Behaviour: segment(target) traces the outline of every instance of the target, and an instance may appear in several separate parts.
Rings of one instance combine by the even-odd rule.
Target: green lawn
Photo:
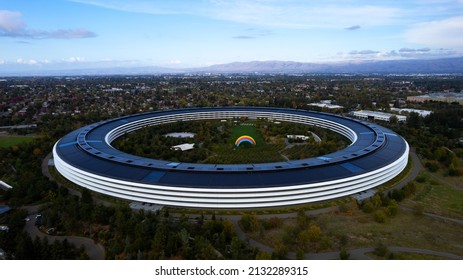
[[[27,136],[12,136],[10,137],[0,137],[0,147],[3,148],[9,148],[9,147],[23,143],[31,142],[34,138],[35,137]]]
[[[420,248],[451,253],[459,255],[463,255],[463,248],[455,245],[463,243],[463,237],[461,233],[463,226],[453,223],[437,220],[423,216],[416,216],[411,212],[401,211],[395,218],[390,218],[383,224],[376,223],[371,214],[366,214],[357,210],[350,214],[325,214],[312,217],[311,220],[320,226],[322,236],[329,241],[329,246],[321,251],[336,251],[340,249],[339,241],[341,236],[345,236],[347,241],[346,248],[351,249],[367,247],[376,247],[380,242],[386,246],[399,246],[415,248]],[[261,232],[247,233],[250,237],[272,248],[277,240],[284,241],[289,232],[292,232],[297,223],[295,218],[291,219],[284,219],[281,227],[277,229],[267,230]],[[289,251],[297,251],[297,246],[288,246]],[[415,255],[410,258],[422,259],[426,257]],[[309,248],[308,252],[314,252],[314,250]]]
[[[215,155],[207,159],[204,163],[215,164],[239,164],[252,163],[275,162],[284,161],[284,158],[277,152],[285,147],[284,142],[276,144],[272,144],[266,143],[262,134],[251,122],[239,125],[236,125],[232,130],[232,134],[228,144],[224,145],[217,145],[213,148],[213,152]],[[251,136],[256,141],[256,145],[252,145],[249,143],[245,142],[238,147],[234,146],[236,139],[244,135]]]
[[[265,145],[265,143],[264,139],[262,135],[259,131],[257,131],[253,123],[246,123],[244,124],[235,126],[232,131],[232,136],[231,143],[235,143],[236,139],[240,137],[245,135],[250,136],[256,141],[256,147],[260,146],[261,145]],[[243,147],[247,146],[248,145],[243,145]]]
[[[457,189],[449,186],[443,185],[437,182],[431,180],[423,183],[417,184],[417,191],[415,195],[402,203],[406,206],[413,207],[417,201],[422,204],[425,212],[429,212],[444,216],[462,219],[463,217],[463,190]]]

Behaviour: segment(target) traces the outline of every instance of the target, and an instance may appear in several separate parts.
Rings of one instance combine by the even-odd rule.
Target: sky
[[[111,67],[159,66],[173,68],[199,67],[232,62],[261,61],[275,60],[305,62],[329,62],[398,59],[433,58],[463,56],[463,0],[413,0],[407,1],[323,0],[166,0],[0,0],[0,70],[61,69]]]

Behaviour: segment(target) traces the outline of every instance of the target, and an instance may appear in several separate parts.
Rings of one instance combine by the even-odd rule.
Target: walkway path
[[[56,240],[63,241],[66,239],[71,244],[79,248],[83,246],[87,254],[91,260],[105,260],[105,249],[101,244],[97,243],[92,239],[84,237],[76,236],[60,236],[48,235],[40,231],[34,223],[35,217],[38,212],[40,205],[33,206],[26,206],[22,208],[28,210],[28,215],[29,221],[26,222],[25,229],[33,239],[37,236],[40,238],[48,237],[46,238],[53,243]]]
[[[37,234],[42,237],[45,236],[52,240],[56,239],[63,240],[67,238],[69,242],[79,247],[83,245],[91,259],[104,259],[104,249],[101,244],[97,244],[91,239],[83,237],[71,236],[64,237],[52,236],[47,235],[39,231],[33,224],[32,219],[26,224],[26,229],[34,238]],[[274,252],[272,248],[253,239],[246,235],[239,225],[239,221],[242,215],[218,215],[215,217],[229,220],[233,223],[239,238],[252,246],[269,253]],[[449,259],[463,259],[463,257],[449,253],[416,248],[402,247],[389,247],[388,250],[394,253],[402,252],[432,255]],[[418,157],[414,151],[410,151],[411,158],[413,162],[412,168],[408,175],[399,183],[391,189],[400,189],[413,180],[418,176],[420,171],[424,169]],[[319,260],[331,260],[340,258],[340,251],[316,253],[308,253],[304,255],[304,259]],[[375,248],[369,247],[348,250],[351,259],[361,260],[372,259],[367,254],[373,252]],[[314,216],[334,212],[338,210],[338,206],[305,211],[306,216]],[[259,215],[259,218],[264,219],[275,217],[282,219],[297,217],[297,213],[284,213],[282,214],[269,214]],[[52,156],[51,152],[44,160],[42,164],[42,173],[51,180],[55,181],[49,172],[48,167],[48,161]],[[463,221],[436,215],[429,213],[423,213],[427,216],[463,224]],[[110,202],[94,198],[94,203],[111,204]],[[68,188],[71,194],[80,196],[80,192],[73,189]],[[290,252],[287,257],[291,259],[296,259],[296,253]],[[191,219],[199,218],[201,215],[192,214],[188,217]],[[32,208],[30,214],[34,213]],[[173,212],[172,215],[177,215]]]
[[[424,212],[423,215],[429,217],[440,220],[443,220],[453,222],[458,224],[463,225],[463,220],[447,217],[435,214],[434,213]],[[411,212],[415,211],[414,209],[403,206],[400,206],[400,209],[406,211]]]
[[[415,253],[436,256],[451,259],[463,259],[463,257],[454,254],[423,249],[406,247],[389,247],[388,251],[395,253],[403,252],[408,253]],[[223,218],[232,219],[236,229],[238,237],[252,246],[269,253],[273,253],[273,248],[263,244],[249,237],[242,230],[238,223],[240,216],[223,216]],[[420,160],[414,151],[410,152],[413,164],[412,168],[407,176],[402,181],[391,189],[398,189],[402,188],[407,184],[415,179],[424,168],[422,165]],[[321,260],[340,259],[340,254],[339,250],[334,252],[316,253],[309,253],[304,255],[304,259]],[[368,247],[364,248],[351,249],[347,252],[350,254],[350,259],[355,259],[359,260],[372,259],[366,254],[374,252],[374,248]],[[334,212],[339,209],[336,205],[335,207],[306,211],[306,215],[311,216]],[[454,222],[463,225],[463,220],[459,220],[430,213],[424,213],[424,215],[437,219]],[[296,217],[298,213],[289,213],[285,214],[258,215],[263,219],[277,216],[282,219],[287,218]],[[286,256],[291,259],[295,259],[297,255],[293,252],[291,252]],[[408,211],[412,211],[412,209],[401,207],[401,209]]]
[[[97,243],[92,239],[84,237],[76,236],[58,236],[48,235],[40,231],[34,224],[35,216],[38,212],[39,206],[27,206],[23,209],[27,209],[29,216],[30,221],[26,222],[26,231],[30,234],[33,239],[35,236],[39,236],[40,238],[47,237],[51,241],[58,240],[62,241],[66,239],[72,244],[78,248],[82,246],[84,247],[86,252],[90,259],[95,260],[101,260],[105,259],[105,249],[101,244]],[[52,156],[52,153],[49,153],[44,159],[41,164],[42,174],[46,177],[51,181],[55,181],[55,180],[49,171],[49,167],[48,163]],[[81,197],[81,192],[71,188],[67,188],[70,194],[76,196]],[[97,198],[92,198],[97,203],[101,203],[107,206],[112,204],[111,203]]]
[[[445,252],[442,252],[425,249],[406,247],[397,247],[393,246],[388,248],[388,250],[393,253],[411,253],[429,255],[440,257],[448,259],[463,260],[463,257],[453,254]],[[240,228],[237,222],[234,222],[237,232],[238,237],[246,242],[251,246],[258,248],[259,250],[267,252],[271,254],[274,249],[257,241],[248,237]],[[311,260],[340,260],[340,251],[332,251],[334,252],[312,253],[308,253],[304,254],[304,259]],[[348,250],[349,255],[349,259],[354,260],[368,260],[373,259],[366,254],[370,253],[374,253],[375,248],[371,247],[366,247],[364,248],[360,248]],[[291,252],[286,255],[290,259],[296,259],[296,254],[293,252]]]
[[[50,159],[52,158],[53,154],[50,152],[44,159],[41,164],[42,174],[50,180],[56,182],[56,181],[49,171],[49,166],[48,164]],[[92,196],[92,200],[96,203],[103,205],[108,207],[113,205],[111,202]],[[81,192],[78,191],[72,188],[66,187],[71,195],[78,196],[76,197],[81,197]],[[62,186],[61,184],[57,182],[58,186]]]
[[[424,168],[419,158],[413,148],[411,148],[410,151],[410,157],[412,161],[412,167],[410,171],[407,176],[392,188],[388,191],[391,191],[397,189],[401,189],[407,185],[407,184],[415,179]]]

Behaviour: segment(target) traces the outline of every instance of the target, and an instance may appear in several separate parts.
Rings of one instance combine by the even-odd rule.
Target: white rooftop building
[[[171,149],[175,150],[186,151],[194,149],[194,145],[196,144],[185,143],[187,144],[175,145],[177,146],[172,146]]]
[[[172,132],[174,133],[169,133],[164,135],[165,137],[182,138],[193,138],[195,137],[195,133],[185,132]]]
[[[400,115],[402,112],[406,112],[410,113],[413,112],[418,114],[423,117],[425,117],[431,114],[434,111],[422,110],[407,108],[391,108],[391,110],[399,113]]]
[[[318,102],[320,103],[310,103],[306,105],[312,106],[324,108],[333,109],[340,109],[344,107],[339,105],[334,105],[330,103],[322,102]]]
[[[303,135],[287,135],[287,139],[291,139],[300,140],[298,139],[305,141],[309,139],[309,136]]]
[[[370,120],[379,120],[389,122],[391,118],[391,117],[395,116],[399,122],[405,122],[407,118],[406,116],[399,115],[382,112],[374,111],[363,110],[359,111],[352,111],[351,114],[352,115],[358,118]]]
[[[0,181],[0,188],[6,190],[7,190],[14,188],[5,182],[1,180]]]

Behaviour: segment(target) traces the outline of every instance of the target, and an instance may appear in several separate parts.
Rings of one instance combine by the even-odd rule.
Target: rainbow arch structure
[[[253,137],[246,135],[244,135],[240,137],[235,141],[235,146],[239,147],[242,143],[247,142],[253,145],[256,145],[256,141],[253,138]]]

